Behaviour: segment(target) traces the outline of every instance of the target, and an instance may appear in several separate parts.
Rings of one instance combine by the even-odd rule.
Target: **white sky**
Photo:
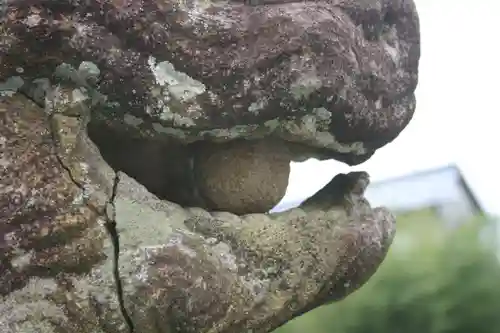
[[[419,11],[421,30],[421,57],[419,71],[419,84],[417,90],[417,108],[413,119],[396,140],[381,149],[368,161],[361,165],[351,168],[339,162],[310,160],[302,163],[293,163],[289,186],[283,202],[294,202],[301,198],[309,197],[326,184],[335,174],[352,170],[364,170],[369,172],[373,181],[385,179],[435,167],[456,163],[462,171],[467,181],[486,210],[500,216],[500,197],[496,192],[500,187],[500,162],[498,158],[500,153],[500,101],[500,54],[497,49],[500,45],[500,0],[477,0],[473,3],[465,0],[415,0]]]

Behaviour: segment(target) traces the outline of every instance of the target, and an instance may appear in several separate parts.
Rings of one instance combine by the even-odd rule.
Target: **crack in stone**
[[[57,148],[57,144],[58,140],[56,136],[56,130],[54,127],[53,114],[50,114],[47,118],[50,135],[52,143],[52,147],[54,150],[54,155],[56,159],[61,166],[66,172],[68,176],[75,185],[85,194],[85,189],[84,185],[79,182],[73,175],[69,166],[66,165],[60,155]],[[93,209],[88,205],[84,202],[88,208]],[[27,97],[32,101],[34,100],[27,96]]]
[[[115,171],[115,177],[114,179],[112,193],[106,207],[106,221],[105,225],[111,239],[114,251],[113,260],[113,274],[115,282],[120,310],[128,327],[129,333],[135,333],[134,325],[131,317],[127,311],[125,306],[123,294],[123,286],[120,278],[119,265],[119,258],[120,246],[119,235],[116,229],[116,212],[114,202],[116,197],[117,189],[120,180],[119,173]]]
[[[115,171],[115,177],[113,181],[113,186],[111,194],[106,206],[105,217],[105,227],[110,237],[113,248],[113,276],[116,288],[116,295],[118,299],[120,311],[128,328],[129,333],[135,333],[134,325],[132,320],[126,309],[124,302],[122,282],[120,278],[119,265],[119,255],[120,249],[119,236],[116,227],[116,216],[114,203],[116,196],[118,184],[120,180],[119,173]],[[83,194],[83,204],[93,211],[98,213],[93,206],[88,204],[85,195],[86,190],[84,184],[81,184],[73,175],[70,167],[66,165],[63,159],[60,155],[57,148],[57,135],[53,119],[55,113],[51,113],[47,118],[49,126],[50,136],[54,150],[54,156],[63,169],[64,169],[71,180]],[[32,100],[33,100],[30,96],[26,96]]]

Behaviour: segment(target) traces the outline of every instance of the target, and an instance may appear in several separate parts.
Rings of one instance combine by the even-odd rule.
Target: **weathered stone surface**
[[[340,0],[279,3],[275,0],[252,1],[74,0],[12,0],[0,4],[0,329],[1,333],[126,333],[226,333],[243,332],[264,333],[313,308],[344,297],[361,286],[373,274],[383,260],[394,234],[394,218],[385,208],[372,208],[362,195],[369,181],[365,172],[340,175],[299,208],[278,214],[241,214],[266,210],[283,195],[289,170],[286,162],[310,157],[335,158],[350,164],[359,164],[397,136],[412,118],[420,48],[418,18],[412,0]],[[258,148],[248,160],[248,143],[242,139],[251,139]],[[280,150],[264,144],[275,138]],[[233,162],[223,162],[229,151]],[[214,208],[241,213],[214,212]]]
[[[0,98],[0,314],[0,331],[5,333],[38,332],[126,332],[118,305],[113,274],[113,250],[102,221],[105,205],[112,192],[113,172],[104,164],[97,162],[98,153],[81,134],[84,127],[81,118],[59,114],[49,115],[31,101],[20,95]]]
[[[11,0],[0,25],[2,40],[0,44],[0,77],[6,78],[16,75],[24,78],[51,77],[56,66],[64,62],[78,67],[83,60],[93,62],[101,72],[101,80],[91,80],[97,90],[108,98],[107,107],[96,114],[110,126],[154,137],[170,137],[185,143],[200,140],[226,141],[237,138],[257,138],[271,133],[285,140],[315,148],[301,151],[303,156],[332,157],[351,164],[358,164],[370,157],[376,150],[394,139],[409,122],[415,107],[414,91],[417,83],[417,71],[420,54],[419,23],[414,3],[410,0],[342,0],[297,2],[264,6],[253,6],[235,1],[181,1],[147,0],[135,1],[89,0],[59,1]]]
[[[193,161],[193,171],[198,191],[207,208],[214,210],[227,211],[237,214],[262,213],[267,212],[277,205],[284,196],[288,185],[290,171],[291,153],[286,145],[280,140],[276,140],[272,139],[248,140],[237,140],[222,144],[205,143],[196,147],[195,157]]]
[[[374,272],[382,261],[394,235],[394,217],[384,208],[372,209],[361,195],[369,181],[366,173],[337,176],[333,181],[346,185],[332,188],[336,201],[322,195],[313,210],[303,207],[279,214],[252,214],[240,216],[225,212],[211,212],[198,208],[186,208],[158,198],[124,173],[116,173],[107,165],[85,132],[91,99],[74,89],[61,86],[49,92],[45,110],[18,94],[0,99],[1,176],[0,247],[1,268],[0,330],[7,333],[165,332],[269,332],[293,317],[325,303],[341,299],[362,285]]]

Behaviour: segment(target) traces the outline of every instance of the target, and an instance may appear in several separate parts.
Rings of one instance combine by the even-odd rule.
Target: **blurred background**
[[[478,0],[473,2],[458,0],[415,0],[420,16],[422,47],[416,113],[411,123],[395,141],[380,150],[367,162],[352,168],[338,162],[310,160],[302,163],[293,163],[289,186],[285,197],[275,210],[284,210],[298,205],[328,183],[335,174],[358,170],[369,171],[372,182],[366,195],[373,206],[388,206],[397,216],[397,235],[387,258],[372,279],[344,301],[316,309],[279,328],[275,333],[443,333],[500,333],[500,196],[495,192],[500,186],[500,132],[499,125],[500,67],[496,63],[498,57],[500,2],[495,0]]]
[[[489,224],[483,219],[472,219],[458,227],[450,228],[431,209],[399,215],[397,236],[386,259],[373,278],[362,287],[342,301],[318,308],[291,321],[275,331],[275,333],[482,333],[500,333],[500,265],[494,253],[490,234],[481,232]]]

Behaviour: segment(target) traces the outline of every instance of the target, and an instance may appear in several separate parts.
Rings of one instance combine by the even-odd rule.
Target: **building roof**
[[[373,206],[386,206],[396,211],[406,211],[453,204],[456,209],[465,208],[469,209],[472,214],[483,214],[484,212],[476,197],[466,181],[460,169],[455,165],[449,165],[443,167],[422,171],[407,175],[372,183],[368,188],[366,194],[368,199]],[[464,205],[468,207],[460,207]]]

